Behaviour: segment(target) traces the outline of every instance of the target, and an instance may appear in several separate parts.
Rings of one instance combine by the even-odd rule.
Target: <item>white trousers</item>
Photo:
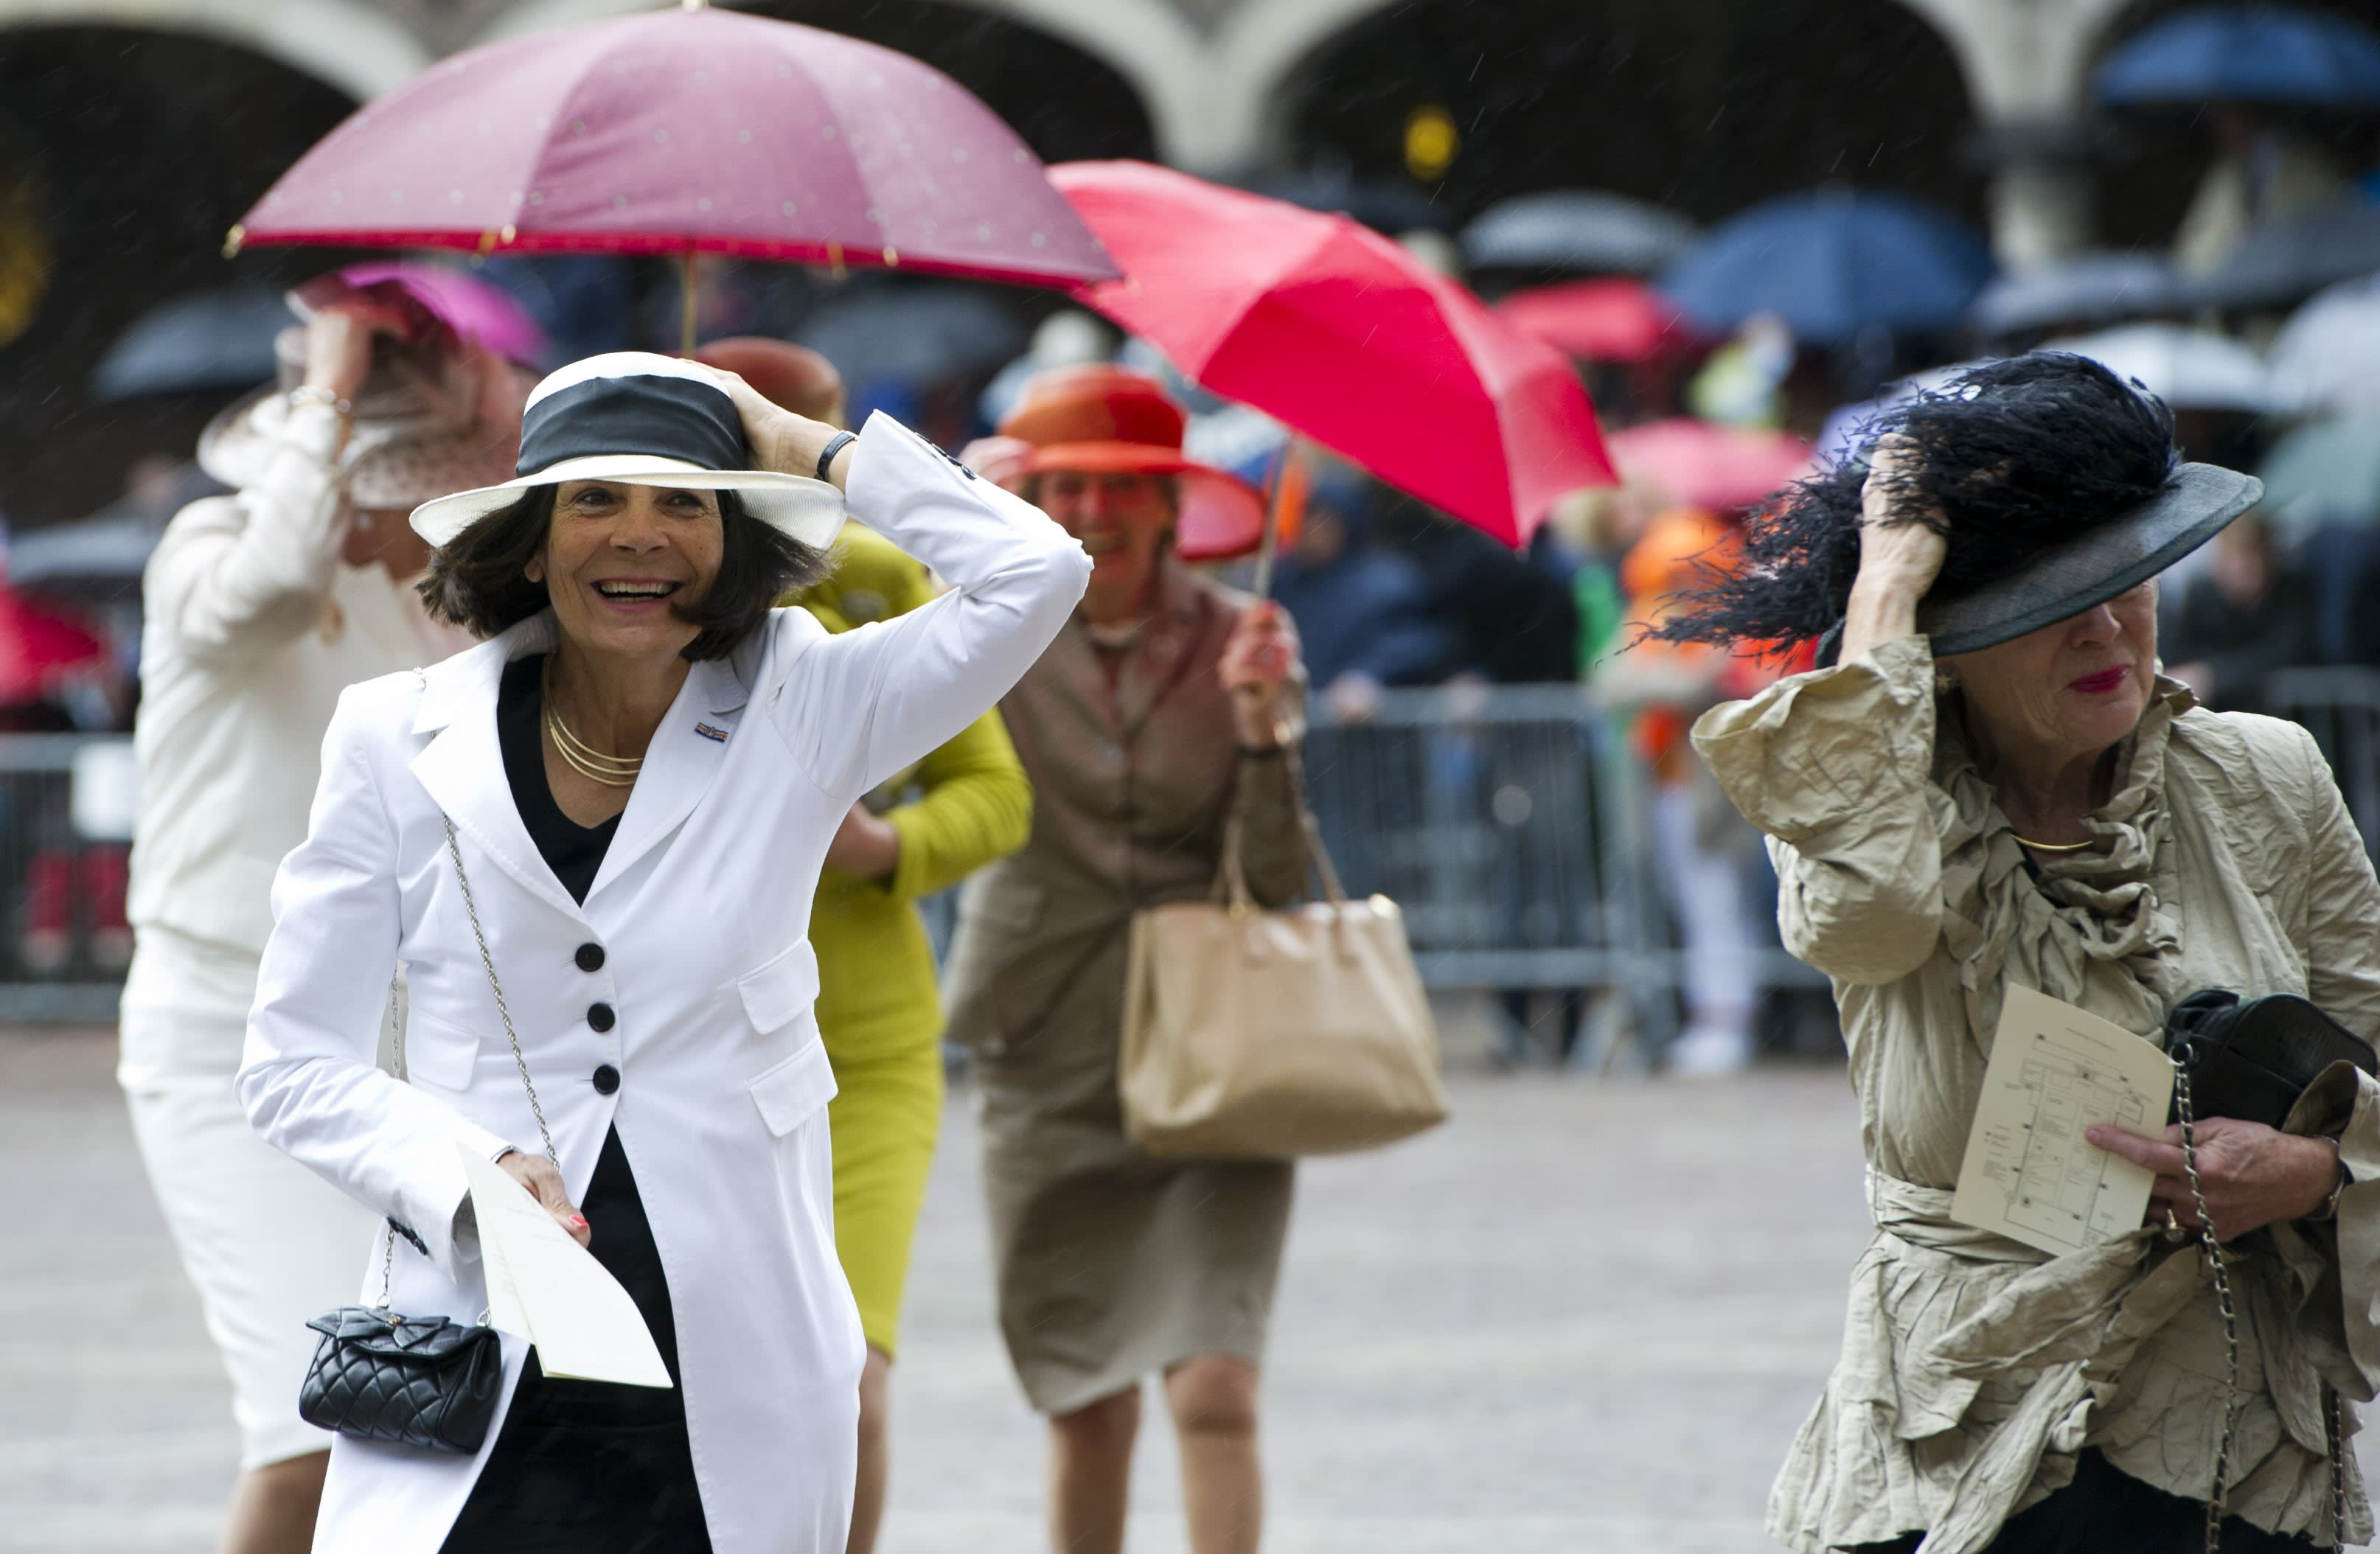
[[[164,1075],[127,1088],[137,1145],[188,1276],[199,1293],[206,1325],[230,1376],[244,1471],[330,1447],[333,1437],[300,1421],[296,1407],[299,1386],[319,1337],[304,1324],[328,1309],[356,1302],[376,1244],[377,1220],[369,1211],[255,1135],[238,1104],[230,1073],[220,1075]]]
[[[1742,863],[1731,849],[1705,847],[1697,834],[1697,795],[1691,782],[1657,786],[1649,801],[1656,856],[1683,942],[1685,964],[1685,998],[1690,1024],[1749,1034],[1757,989],[1754,940],[1747,912]]]

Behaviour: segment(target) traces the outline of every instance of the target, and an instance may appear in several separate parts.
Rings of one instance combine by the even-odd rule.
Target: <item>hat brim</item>
[[[562,460],[542,470],[498,484],[455,493],[415,507],[409,521],[417,533],[435,546],[443,547],[476,520],[512,504],[528,490],[576,480],[598,480],[674,489],[736,492],[747,512],[799,542],[821,551],[832,545],[844,520],[844,492],[826,481],[772,471],[716,470],[657,455],[630,454],[592,455]]]
[[[1023,473],[1035,475],[1065,471],[1101,474],[1141,474],[1181,478],[1182,486],[1175,529],[1175,552],[1183,561],[1216,563],[1249,554],[1260,547],[1266,514],[1266,498],[1260,491],[1229,471],[1153,444],[1118,441],[1034,445],[1024,460]]]
[[[1204,471],[1222,473],[1191,459],[1175,450],[1149,443],[1121,441],[1094,441],[1035,445],[1026,467],[1031,474],[1067,471],[1164,475]]]
[[[426,499],[501,477],[514,467],[517,452],[517,428],[498,429],[485,420],[459,428],[424,416],[355,420],[337,465],[341,489],[357,505],[372,509],[408,508]],[[291,406],[285,391],[268,384],[233,403],[212,418],[199,437],[196,458],[201,469],[216,481],[238,491],[258,483],[282,449]]]
[[[2161,495],[2115,520],[2095,526],[2074,539],[2039,554],[2015,572],[1949,599],[1920,601],[1916,621],[1937,657],[1970,652],[1998,645],[2075,616],[2155,577],[2194,551],[2262,500],[2263,483],[2249,475],[2204,463],[2181,464]]]

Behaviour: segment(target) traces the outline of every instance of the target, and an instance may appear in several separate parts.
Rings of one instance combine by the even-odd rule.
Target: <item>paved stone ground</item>
[[[1455,1123],[1392,1152],[1305,1168],[1265,1395],[1272,1554],[1738,1554],[1768,1548],[1758,1523],[1770,1474],[1833,1358],[1848,1268],[1864,1238],[1853,1111],[1838,1069],[1795,1065],[1710,1086],[1492,1073],[1475,1064],[1454,1075]],[[0,1031],[0,1174],[10,1213],[0,1254],[0,1548],[158,1553],[208,1549],[235,1454],[223,1380],[140,1172],[111,1073],[112,1033]],[[971,1120],[964,1094],[954,1098],[919,1237],[896,1401],[895,1481],[884,1554],[1040,1554],[1041,1432],[1016,1394],[990,1319]],[[1135,1554],[1175,1554],[1184,1548],[1171,1439],[1154,1408],[1143,1436],[1132,1541]]]

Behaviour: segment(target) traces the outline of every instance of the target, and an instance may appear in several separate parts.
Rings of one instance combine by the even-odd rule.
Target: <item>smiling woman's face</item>
[[[1057,470],[1040,476],[1035,499],[1093,558],[1093,574],[1081,608],[1087,618],[1100,620],[1129,613],[1145,605],[1160,557],[1171,542],[1179,498],[1168,478],[1147,474]]]
[[[2152,580],[2069,619],[1994,647],[1941,660],[1964,690],[1969,713],[1981,719],[1995,744],[2059,760],[2096,756],[2131,734],[2153,697],[2157,639],[2155,585]]]
[[[683,652],[698,633],[673,609],[700,599],[720,572],[724,530],[715,492],[601,481],[572,481],[559,486],[544,546],[524,569],[530,580],[546,584],[563,637],[580,649],[602,654],[670,656]]]

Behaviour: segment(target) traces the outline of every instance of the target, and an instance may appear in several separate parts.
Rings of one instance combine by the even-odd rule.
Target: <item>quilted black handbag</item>
[[[484,1325],[465,1326],[443,1317],[411,1317],[396,1315],[384,1305],[378,1307],[346,1306],[310,1320],[308,1326],[323,1335],[300,1390],[299,1415],[315,1427],[366,1439],[469,1454],[482,1446],[492,1419],[502,1380],[501,1353],[497,1331]]]
[[[414,1231],[390,1220],[383,1230],[382,1284],[378,1305],[342,1307],[310,1320],[308,1326],[322,1335],[300,1387],[300,1417],[315,1427],[358,1439],[468,1454],[480,1451],[492,1423],[503,1378],[500,1340],[483,1314],[476,1324],[459,1324],[444,1317],[407,1317],[393,1311],[388,1295],[395,1237],[399,1234],[426,1257],[426,1249]],[[480,955],[550,1160],[554,1151],[480,924],[451,819],[445,836]],[[403,1023],[395,1021],[397,1077],[405,1077]],[[391,1014],[396,1014],[395,983],[391,984]]]
[[[2167,1025],[2165,1050],[2187,1071],[2195,1114],[2260,1123],[2277,1130],[2304,1089],[2333,1062],[2345,1061],[2368,1074],[2380,1074],[2380,1061],[2372,1046],[2301,996],[2275,994],[2244,1001],[2228,990],[2210,989],[2191,995],[2175,1007]],[[2178,1103],[2170,1121],[2180,1121]]]

